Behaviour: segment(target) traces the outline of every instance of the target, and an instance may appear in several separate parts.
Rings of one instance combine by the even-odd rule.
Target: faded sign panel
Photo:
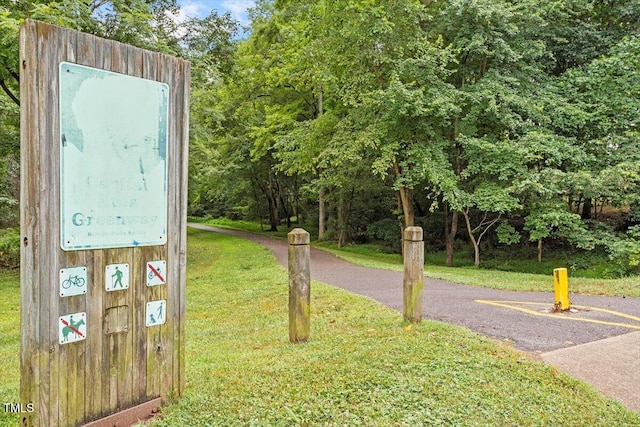
[[[63,250],[73,250],[161,245],[166,243],[167,227],[167,135],[169,86],[163,83],[69,63],[61,62],[60,69],[61,246]]]

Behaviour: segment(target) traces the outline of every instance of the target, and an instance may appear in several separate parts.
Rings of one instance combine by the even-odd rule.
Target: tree
[[[523,207],[512,184],[524,171],[521,161],[526,144],[522,143],[530,133],[548,128],[550,112],[545,111],[545,101],[550,96],[544,91],[550,84],[540,65],[540,60],[545,54],[544,44],[525,31],[529,25],[539,25],[532,10],[504,1],[481,2],[469,1],[456,1],[443,4],[431,28],[432,37],[440,37],[455,55],[455,61],[450,62],[451,73],[447,81],[455,90],[454,96],[458,110],[444,133],[447,140],[448,171],[430,182],[434,192],[441,194],[447,210],[454,212],[445,219],[452,222],[444,228],[448,266],[453,264],[453,239],[457,230],[458,214],[464,218],[469,239],[474,248],[474,261],[477,266],[480,262],[480,242],[492,227],[498,225],[505,215]]]
[[[348,108],[344,119],[353,135],[353,143],[358,144],[370,152],[375,160],[372,164],[373,171],[386,182],[388,178],[398,193],[404,226],[411,226],[415,223],[414,200],[414,189],[426,179],[428,174],[439,174],[427,166],[433,165],[439,168],[442,159],[443,125],[450,121],[457,108],[446,80],[451,54],[438,40],[429,40],[426,30],[427,8],[421,4],[407,1],[374,3],[363,1],[336,5],[330,21],[332,36],[328,44],[336,56],[331,65],[338,86],[340,101]]]
[[[34,19],[64,27],[75,29],[102,37],[145,48],[174,53],[178,45],[171,32],[176,28],[169,25],[172,21],[166,18],[168,14],[177,12],[176,0],[84,0],[78,1],[0,0],[0,85],[5,95],[19,105],[18,85],[19,77],[18,61],[18,47],[19,25],[27,18]]]

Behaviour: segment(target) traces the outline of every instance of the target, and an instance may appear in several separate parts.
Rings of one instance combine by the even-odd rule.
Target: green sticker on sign
[[[110,264],[105,267],[105,287],[106,291],[111,291],[124,290],[129,288],[130,281],[129,268],[129,263],[122,263],[120,264]]]
[[[167,237],[167,160],[168,104],[169,88],[167,84],[70,63],[62,62],[60,66],[60,120],[61,244],[62,250],[74,250],[163,245]]]

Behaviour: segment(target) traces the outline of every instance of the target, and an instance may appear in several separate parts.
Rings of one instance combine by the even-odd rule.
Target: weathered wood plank
[[[39,64],[37,58],[37,33],[35,21],[26,21],[20,30],[20,57],[21,133],[21,218],[20,222],[22,242],[21,247],[21,299],[20,322],[22,326],[21,349],[21,381],[20,398],[22,403],[34,403],[37,413],[24,414],[24,422],[31,425],[35,418],[46,414],[46,409],[38,399],[41,377],[41,363],[46,359],[48,362],[48,352],[38,347],[41,341],[39,323],[41,302],[38,285],[40,272],[36,267],[39,251],[37,225],[37,202],[28,195],[37,194],[38,182],[35,175],[29,173],[37,168],[39,145],[30,143],[35,140],[39,131],[39,124],[32,119],[37,113],[37,77],[39,70]]]
[[[173,371],[178,368],[179,362],[175,357],[175,347],[180,345],[176,335],[176,327],[177,319],[173,314],[177,305],[179,307],[178,295],[173,291],[178,280],[177,268],[169,268],[167,272],[166,283],[163,287],[163,295],[158,298],[167,299],[167,321],[161,328],[161,340],[163,347],[160,362],[160,369],[166,374],[159,379],[159,387],[163,390],[175,390]],[[176,190],[176,186],[181,164],[176,161],[169,161],[167,173],[169,178],[167,191],[169,200],[176,201],[176,203],[170,203],[167,207],[168,238],[165,250],[165,259],[177,259],[177,250],[178,246],[177,235],[179,233],[176,212],[180,207],[179,201],[181,196]],[[177,102],[181,89],[176,85],[174,64],[165,56],[161,62],[162,65],[159,70],[159,80],[169,84],[169,103],[174,109],[171,114],[178,116],[181,107]],[[179,159],[181,154],[179,150],[180,146],[179,131],[175,120],[168,122],[168,130],[167,159]],[[164,394],[163,399],[167,399],[168,395]]]
[[[86,380],[86,390],[85,415],[86,419],[92,419],[104,413],[103,402],[103,396],[105,392],[105,387],[107,383],[104,366],[105,362],[103,351],[105,339],[103,333],[92,333],[91,338],[87,340],[86,374],[88,373]],[[104,251],[99,250],[93,253],[91,262],[88,262],[88,267],[91,268],[87,298],[87,322],[89,326],[102,324],[103,318],[104,271],[102,269],[104,265]]]
[[[166,327],[166,323],[161,325],[146,327],[147,331],[146,356],[147,361],[146,368],[147,375],[146,382],[146,392],[147,398],[161,397],[165,400],[163,394],[166,396],[166,391],[162,390],[160,381],[161,377],[164,373],[162,369],[165,364],[166,351],[167,343],[164,338],[163,331]],[[145,266],[145,274],[146,272],[146,262],[151,261],[166,260],[166,245],[164,246],[156,246],[144,248]],[[167,299],[167,285],[160,285],[156,286],[146,286],[146,302],[157,301]],[[167,306],[169,306],[171,302],[167,300]],[[146,311],[146,303],[144,308],[140,308]],[[147,319],[145,315],[145,325]]]
[[[60,346],[59,368],[60,394],[59,398],[62,406],[67,409],[60,418],[61,425],[81,423],[85,416],[85,387],[86,341]],[[77,62],[83,62],[89,65],[95,65],[95,39],[82,38],[78,32],[59,31],[59,40],[60,52],[54,68],[58,68],[60,61]],[[60,258],[59,268],[80,267],[88,267],[91,256],[87,251],[65,252],[60,250],[59,232],[57,234],[55,246]],[[63,315],[87,311],[87,295],[80,295],[64,298],[60,298],[59,315]],[[60,164],[60,118],[59,102],[55,102],[57,108],[53,116],[54,123],[54,135],[56,139],[57,164]],[[94,326],[91,322],[87,322],[87,333],[93,335],[92,329]],[[55,178],[56,185],[60,183],[60,169]],[[60,213],[60,198],[58,195],[56,211]],[[56,81],[56,89],[59,89],[59,81]]]
[[[103,250],[92,251],[92,259],[87,262],[91,269],[91,277],[87,297],[87,322],[90,327],[91,338],[86,343],[85,373],[89,373],[85,379],[85,421],[94,419],[107,412],[103,405],[103,398],[105,391],[105,387],[108,383],[106,370],[104,366],[108,360],[103,357],[103,350],[105,346],[105,335],[103,331],[105,290],[104,273],[105,259]],[[96,40],[94,44],[94,63],[85,63],[85,65],[109,70],[112,58],[112,47],[114,42],[110,41]],[[70,57],[69,62],[74,62]]]
[[[177,183],[175,203],[180,206],[180,210],[176,213],[179,217],[169,223],[179,226],[172,235],[177,236],[176,246],[172,253],[174,264],[178,266],[178,270],[173,276],[175,280],[170,287],[172,299],[177,302],[172,306],[172,316],[176,322],[174,326],[174,352],[173,361],[178,364],[173,369],[174,382],[173,389],[180,397],[184,391],[185,385],[186,317],[186,262],[187,242],[186,233],[188,194],[184,189],[188,188],[189,128],[189,98],[190,76],[190,63],[182,61],[174,61],[174,85],[176,92],[176,97],[174,103],[176,110],[177,129],[176,142],[179,143],[179,148],[176,152],[181,160],[180,169],[177,173],[173,182]]]
[[[132,330],[135,331],[134,337],[133,370],[133,398],[138,402],[146,400],[146,354],[147,332],[145,325],[145,314],[144,310],[146,302],[146,278],[145,280],[146,268],[142,248],[136,248],[134,251],[134,267],[132,271],[132,277],[135,281],[135,292],[132,305]]]
[[[171,360],[173,340],[171,325],[171,320],[165,310],[165,323],[159,326],[148,327],[148,346],[154,348],[152,352],[147,351],[147,356],[152,359],[147,365],[153,367],[153,371],[147,371],[147,392],[150,397],[162,396],[165,403],[166,401],[167,390],[171,390],[171,384],[165,380],[171,377]],[[144,57],[143,66],[143,77],[169,84],[169,97],[173,90],[171,83],[164,73],[166,57],[157,53],[149,53]],[[174,259],[168,250],[173,237],[173,227],[169,212],[172,204],[167,205],[167,241],[166,245],[148,248],[146,254],[147,258],[145,262],[161,260],[167,261]],[[175,162],[172,151],[172,145],[171,126],[174,120],[169,120],[168,126],[166,160],[167,158],[167,174],[168,178],[167,199],[172,200],[172,195],[169,188],[173,179],[172,169]],[[168,296],[167,284],[149,287],[147,294],[147,301],[167,300],[167,309],[174,303]],[[169,261],[167,264],[168,270],[164,272],[167,283],[171,280],[172,271]],[[173,110],[172,100],[169,98],[169,104]],[[175,114],[172,110],[170,114]]]
[[[50,167],[50,162],[54,164],[59,157],[58,146],[54,128],[55,116],[58,112],[57,99],[57,88],[58,76],[56,64],[60,56],[59,48],[51,49],[46,48],[48,44],[56,44],[58,40],[58,32],[51,28],[38,23],[38,61],[41,65],[37,79],[38,96],[40,104],[36,116],[40,124],[37,139],[46,143],[40,143],[39,160],[34,174],[38,182],[38,193],[39,205],[37,215],[39,237],[38,242],[42,252],[36,266],[41,274],[39,286],[41,303],[40,330],[45,332],[47,338],[40,343],[40,348],[49,350],[48,378],[44,377],[39,392],[39,403],[47,408],[46,413],[50,420],[50,425],[55,426],[60,424],[60,416],[63,409],[59,396],[59,365],[60,353],[55,344],[58,339],[59,299],[51,286],[42,286],[42,284],[56,283],[58,278],[54,272],[59,264],[59,252],[56,247],[56,237],[54,231],[54,218],[56,217],[59,197],[57,181],[57,167]]]

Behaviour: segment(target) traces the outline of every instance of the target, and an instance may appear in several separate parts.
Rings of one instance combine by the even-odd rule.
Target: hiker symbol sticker
[[[147,327],[159,325],[166,323],[166,300],[158,300],[146,303],[146,325]]]
[[[162,285],[166,283],[166,260],[159,260],[157,261],[153,261],[147,262],[147,272],[146,276],[147,280],[147,286],[153,286]]]
[[[110,264],[106,266],[105,271],[105,289],[108,291],[114,291],[128,289],[129,287],[129,264],[125,263],[120,264]]]
[[[59,340],[60,344],[66,344],[87,339],[86,338],[86,311],[62,316],[59,317]]]

